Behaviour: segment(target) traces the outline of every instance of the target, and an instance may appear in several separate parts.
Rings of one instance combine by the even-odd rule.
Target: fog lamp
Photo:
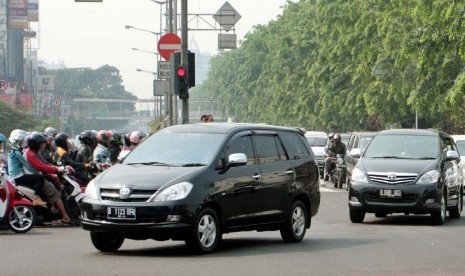
[[[433,198],[429,199],[427,199],[425,203],[428,204],[434,204],[435,203],[435,199]]]
[[[166,219],[167,222],[177,222],[181,219],[181,215],[168,215]]]

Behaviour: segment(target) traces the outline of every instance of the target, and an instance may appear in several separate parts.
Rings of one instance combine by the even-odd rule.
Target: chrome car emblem
[[[388,180],[391,181],[395,181],[396,179],[396,175],[394,174],[389,174],[387,177]]]
[[[131,189],[127,188],[128,187],[124,187],[119,190],[119,198],[121,199],[125,199],[129,198],[129,197],[131,193]]]

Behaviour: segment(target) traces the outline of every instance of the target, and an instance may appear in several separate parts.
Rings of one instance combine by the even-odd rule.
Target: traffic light
[[[177,69],[176,73],[179,91],[179,98],[188,98],[188,85],[187,72],[186,68],[182,65],[180,65]]]

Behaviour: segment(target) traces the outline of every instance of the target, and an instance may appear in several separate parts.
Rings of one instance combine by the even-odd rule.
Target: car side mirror
[[[460,158],[460,156],[457,151],[454,151],[448,150],[446,154],[446,160],[459,160]]]
[[[354,148],[350,150],[349,155],[355,158],[360,158],[362,154],[362,150],[359,148]]]
[[[247,164],[247,156],[243,153],[235,153],[228,156],[228,165],[231,167],[233,167],[245,165]]]

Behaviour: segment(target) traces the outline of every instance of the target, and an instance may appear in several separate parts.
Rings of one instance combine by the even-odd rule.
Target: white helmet
[[[19,147],[22,142],[24,142],[25,139],[28,133],[25,131],[20,129],[16,129],[11,132],[9,137],[8,140],[10,144],[14,146]]]

